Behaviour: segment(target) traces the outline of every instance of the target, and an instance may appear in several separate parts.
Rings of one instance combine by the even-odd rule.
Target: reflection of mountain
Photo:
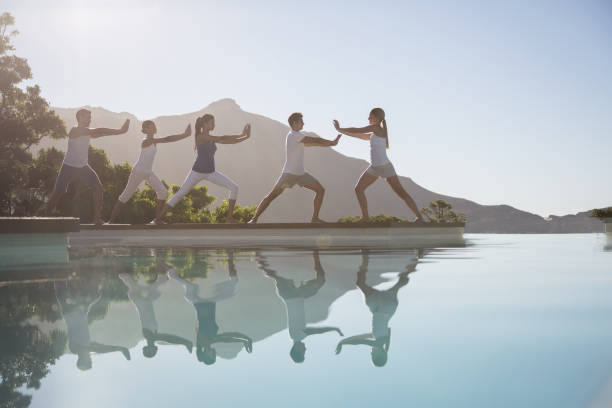
[[[214,114],[217,118],[217,133],[238,132],[247,121],[253,124],[253,136],[250,141],[234,146],[221,146],[217,154],[217,167],[240,185],[240,204],[257,204],[275,182],[283,165],[284,155],[284,137],[288,129],[287,125],[265,117],[245,112],[232,100],[224,99],[213,103],[200,111],[186,114],[154,118],[161,135],[176,133],[182,130],[199,115],[205,112]],[[421,208],[436,199],[443,199],[453,204],[457,211],[467,214],[466,232],[513,233],[540,233],[597,232],[602,230],[601,223],[588,217],[585,213],[548,219],[504,205],[484,206],[465,199],[447,196],[428,191],[405,176],[402,181]],[[318,178],[327,189],[326,201],[323,206],[322,216],[331,220],[359,213],[352,186],[367,165],[365,161],[347,157],[331,149],[313,148],[306,150],[306,163],[309,171]],[[134,162],[139,154],[140,123],[134,116],[127,113],[114,113],[101,108],[92,108],[93,114],[92,126],[117,127],[127,117],[132,118],[132,125],[127,135],[104,138],[93,141],[93,145],[104,149],[113,163]],[[194,156],[192,138],[159,147],[155,167],[156,172],[169,183],[180,184],[189,170]],[[310,192],[295,189],[286,193],[276,201],[264,215],[262,221],[302,221],[310,218],[312,198]],[[382,213],[404,217],[410,217],[402,202],[392,196],[387,185],[378,181],[368,192],[371,214]],[[55,109],[69,127],[73,125],[76,109]],[[64,151],[67,142],[44,140],[40,147],[54,145]],[[226,197],[226,192],[212,185],[210,191],[218,197]]]

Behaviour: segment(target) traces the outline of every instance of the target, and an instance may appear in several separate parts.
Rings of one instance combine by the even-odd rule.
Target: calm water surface
[[[468,235],[466,247],[394,250],[241,250],[182,248],[107,248],[70,252],[67,264],[0,272],[0,406],[63,407],[126,407],[259,406],[316,407],[335,406],[496,407],[612,407],[612,239],[603,234],[577,235]]]

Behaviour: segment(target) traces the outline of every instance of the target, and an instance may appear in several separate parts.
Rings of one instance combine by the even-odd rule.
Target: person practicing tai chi
[[[47,215],[51,216],[62,196],[67,192],[69,184],[76,179],[82,179],[87,185],[93,189],[93,224],[99,225],[103,224],[100,213],[101,209],[103,194],[103,188],[97,174],[88,164],[88,151],[90,142],[90,138],[95,138],[126,133],[128,131],[130,120],[126,119],[123,125],[120,129],[114,129],[100,128],[90,129],[89,126],[91,122],[91,111],[83,108],[76,112],[77,126],[72,128],[68,134],[68,143],[67,150],[52,193],[47,205]]]
[[[365,298],[365,301],[372,314],[372,332],[365,334],[348,337],[339,342],[336,349],[336,354],[340,353],[344,345],[366,345],[371,347],[371,358],[374,365],[378,367],[384,366],[387,362],[390,343],[391,330],[389,326],[389,322],[395,313],[398,306],[398,291],[409,282],[408,274],[416,270],[416,263],[410,263],[403,272],[399,274],[398,280],[391,289],[383,290],[378,290],[366,284],[366,277],[369,261],[369,254],[365,249],[362,253],[362,262],[357,275],[357,286],[362,292]]]
[[[114,223],[122,207],[133,195],[137,191],[138,187],[143,181],[147,181],[151,187],[155,190],[157,197],[157,205],[156,216],[152,223],[162,223],[159,217],[164,206],[167,195],[167,189],[160,179],[153,171],[153,164],[157,150],[157,144],[162,143],[168,143],[181,140],[191,135],[191,125],[188,125],[185,131],[181,134],[174,135],[156,139],[154,136],[157,132],[156,124],[151,120],[147,120],[142,123],[142,131],[146,136],[141,143],[141,151],[137,161],[134,165],[130,174],[126,187],[119,197],[114,207],[110,218],[108,222],[110,224]]]
[[[184,345],[191,354],[194,343],[179,336],[168,334],[158,332],[158,325],[153,305],[153,302],[161,296],[160,286],[167,282],[169,277],[164,273],[159,273],[154,283],[146,285],[139,284],[128,273],[120,273],[119,277],[128,288],[128,297],[137,309],[141,324],[143,336],[147,343],[142,350],[144,357],[151,358],[157,354],[158,348],[155,342],[159,340],[168,344]]]
[[[214,156],[217,149],[216,144],[234,144],[242,142],[246,140],[250,137],[251,128],[250,124],[245,125],[241,134],[237,135],[214,136],[209,133],[215,128],[215,117],[210,114],[206,114],[196,120],[195,127],[195,140],[197,152],[197,158],[190,172],[177,193],[170,198],[159,215],[158,220],[168,210],[173,207],[201,181],[206,180],[219,186],[227,188],[230,192],[228,203],[229,203],[228,211],[226,219],[226,223],[233,223],[238,222],[233,218],[233,214],[238,192],[238,188],[237,184],[220,172],[215,169],[215,165]]]
[[[319,256],[318,251],[313,251],[314,263],[314,268],[316,272],[316,277],[297,286],[293,280],[279,276],[277,272],[269,268],[263,257],[259,256],[258,264],[259,268],[265,272],[266,276],[274,280],[275,282],[278,295],[285,304],[286,308],[288,323],[288,331],[293,343],[290,353],[291,359],[296,363],[302,363],[305,358],[306,347],[304,340],[309,336],[334,331],[343,336],[342,331],[336,327],[308,327],[306,322],[305,299],[315,296],[325,283],[325,273],[322,267]]]
[[[290,188],[297,184],[302,187],[306,188],[315,192],[314,205],[314,209],[311,222],[316,223],[325,222],[319,218],[319,214],[324,196],[325,190],[321,184],[311,175],[305,171],[304,162],[304,147],[309,146],[328,147],[337,145],[341,135],[338,135],[335,140],[328,140],[316,137],[307,136],[300,132],[304,128],[303,115],[300,113],[294,113],[289,116],[288,120],[291,130],[286,137],[286,160],[281,174],[272,190],[260,203],[255,214],[249,223],[256,223],[261,215],[266,209],[286,188]]]
[[[238,277],[233,258],[233,252],[228,251],[228,266],[230,278],[223,282],[207,286],[200,286],[181,278],[176,270],[172,269],[168,271],[168,276],[183,285],[185,290],[185,299],[192,304],[196,311],[197,320],[196,337],[196,353],[198,361],[210,366],[216,362],[217,353],[213,345],[217,343],[242,343],[248,353],[252,353],[252,339],[245,334],[237,332],[229,332],[219,333],[219,326],[216,321],[216,307],[217,303],[233,297],[237,293]]]
[[[54,286],[56,297],[60,306],[60,311],[66,325],[69,351],[77,356],[76,364],[79,369],[84,371],[92,368],[92,362],[91,353],[103,354],[114,352],[120,352],[127,361],[131,359],[129,349],[125,347],[102,344],[91,340],[89,328],[89,314],[92,307],[101,300],[102,296],[100,289],[102,285],[93,280],[76,278],[63,282],[55,281]]]
[[[385,178],[393,190],[406,204],[414,213],[418,222],[425,222],[415,202],[402,186],[392,164],[388,158],[386,151],[389,147],[389,141],[387,125],[385,118],[385,112],[380,108],[375,108],[371,110],[368,118],[370,125],[359,128],[341,128],[338,121],[334,119],[333,124],[337,131],[346,135],[360,139],[369,140],[370,144],[370,154],[371,160],[370,165],[361,176],[355,188],[355,192],[362,212],[362,216],[361,221],[365,222],[369,221],[368,205],[365,190],[380,177]]]

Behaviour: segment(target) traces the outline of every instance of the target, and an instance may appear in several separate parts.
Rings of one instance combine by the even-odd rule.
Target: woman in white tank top
[[[338,121],[334,120],[334,126],[338,132],[353,137],[370,141],[370,165],[361,176],[355,188],[356,195],[362,212],[361,222],[365,222],[369,221],[369,216],[365,191],[373,183],[380,177],[385,178],[394,191],[406,204],[414,213],[417,221],[425,222],[415,202],[402,186],[392,164],[388,159],[386,151],[389,147],[387,126],[383,109],[379,108],[375,108],[371,110],[368,120],[370,124],[368,126],[359,128],[341,128]]]
[[[143,181],[147,181],[152,188],[156,191],[157,199],[157,204],[156,217],[152,223],[160,223],[160,213],[164,206],[167,195],[167,189],[160,179],[153,171],[153,164],[157,149],[157,143],[167,143],[177,141],[189,137],[191,133],[191,125],[187,125],[186,131],[180,134],[155,139],[154,135],[158,132],[153,121],[148,120],[143,122],[141,131],[147,135],[141,144],[141,151],[137,161],[134,165],[131,172],[126,186],[115,205],[108,223],[113,224],[119,214],[121,208],[133,195],[137,191],[138,187]]]

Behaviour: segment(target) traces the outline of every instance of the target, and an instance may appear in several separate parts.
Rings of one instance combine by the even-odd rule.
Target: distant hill
[[[217,168],[237,182],[240,187],[239,204],[256,205],[275,183],[284,163],[284,138],[289,129],[287,125],[263,116],[243,111],[233,99],[222,99],[197,112],[154,118],[160,136],[182,132],[187,125],[194,122],[196,117],[206,113],[216,115],[216,134],[238,133],[246,122],[252,123],[252,137],[249,141],[236,145],[220,145],[216,157]],[[442,199],[451,203],[456,211],[467,214],[466,232],[491,233],[560,233],[599,232],[604,229],[598,220],[588,217],[587,212],[559,217],[543,217],[505,205],[482,205],[466,199],[448,196],[430,191],[416,184],[409,177],[401,177],[402,183],[421,208],[436,199]],[[368,165],[366,161],[349,157],[328,148],[306,148],[306,165],[309,171],[320,180],[327,190],[322,212],[323,219],[334,220],[349,215],[358,215],[360,211],[352,188],[359,176]],[[92,127],[119,127],[125,118],[130,118],[132,122],[128,134],[103,138],[92,141],[93,145],[106,151],[111,161],[115,163],[125,162],[134,163],[138,158],[141,122],[131,113],[115,113],[102,108],[88,107],[93,113]],[[194,162],[193,137],[179,142],[159,146],[154,168],[158,175],[169,183],[181,184]],[[280,221],[305,221],[310,219],[313,196],[310,192],[295,188],[285,193],[271,205],[262,218],[261,222]],[[392,192],[386,182],[378,181],[367,192],[371,214],[383,213],[411,219],[413,215]],[[75,124],[75,113],[79,108],[54,108],[69,128]],[[65,151],[67,141],[44,140],[38,148],[53,146]],[[213,185],[209,185],[209,192],[221,199],[226,198],[226,192]]]

